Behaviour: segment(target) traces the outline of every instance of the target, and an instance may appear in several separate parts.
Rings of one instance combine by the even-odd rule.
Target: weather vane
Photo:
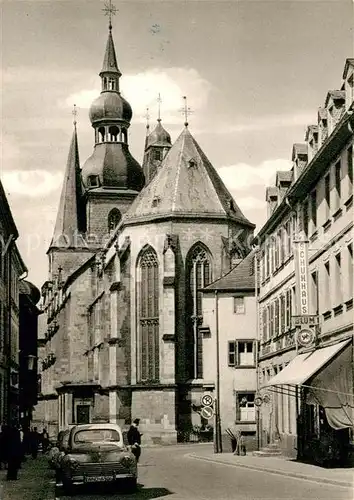
[[[115,15],[118,10],[112,3],[112,0],[109,0],[104,3],[105,8],[101,10],[106,14],[103,15],[107,16],[108,14],[109,18],[109,28],[111,31],[112,27],[112,16]]]
[[[158,120],[156,121],[161,122],[161,105],[162,101],[160,93],[159,92],[157,100],[158,104]]]
[[[183,96],[184,104],[183,108],[180,109],[180,112],[184,114],[185,120],[184,124],[187,128],[188,124],[188,116],[193,113],[193,112],[190,107],[188,107],[187,101],[187,97],[185,96]]]
[[[73,107],[72,114],[74,117],[74,121],[73,123],[75,127],[77,123],[76,117],[77,118],[78,111],[77,110],[76,104],[74,104]]]
[[[149,107],[146,108],[146,113],[144,117],[146,118],[146,127],[148,131],[149,128],[149,122],[150,116],[149,111]]]

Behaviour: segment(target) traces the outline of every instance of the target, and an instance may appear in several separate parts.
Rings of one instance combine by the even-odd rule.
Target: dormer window
[[[97,175],[92,175],[88,176],[88,187],[92,188],[95,187],[99,187],[99,176]]]
[[[157,207],[159,204],[161,200],[160,197],[157,196],[153,198],[152,203],[152,207]]]
[[[334,127],[334,106],[332,105],[329,109],[328,115],[329,119],[329,132],[333,132],[332,131]]]
[[[197,164],[196,160],[192,158],[191,158],[188,163],[189,163],[189,167],[195,167]]]
[[[350,107],[354,99],[354,74],[352,74],[350,78],[348,80],[348,108]]]
[[[160,161],[163,159],[163,153],[161,149],[156,149],[154,150],[153,151],[153,160]]]
[[[233,212],[235,212],[235,205],[233,200],[229,200],[229,209]]]

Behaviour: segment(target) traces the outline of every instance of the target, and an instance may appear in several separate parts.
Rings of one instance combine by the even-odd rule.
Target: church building
[[[93,154],[81,165],[75,123],[52,242],[48,250],[50,275],[42,288],[42,301],[48,322],[40,346],[41,374],[41,392],[35,420],[48,428],[51,435],[76,423],[111,421],[126,427],[134,417],[140,418],[145,442],[174,443],[185,435],[192,424],[201,423],[201,417],[192,410],[204,391],[204,376],[210,368],[203,365],[203,342],[202,289],[227,272],[249,253],[254,226],[246,218],[189,130],[187,120],[177,140],[172,144],[170,135],[162,125],[160,115],[155,129],[147,135],[142,168],[129,151],[129,129],[132,113],[131,105],[121,96],[120,77],[110,23],[107,43],[101,72],[102,91],[89,110],[94,142]]]

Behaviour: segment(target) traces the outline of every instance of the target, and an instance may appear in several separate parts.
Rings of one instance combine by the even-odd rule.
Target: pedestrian
[[[47,431],[46,428],[43,428],[41,435],[42,450],[44,454],[45,453],[46,453],[48,449],[49,445],[49,436]]]
[[[236,449],[234,453],[236,455],[246,456],[246,449],[244,435],[243,437],[242,431],[238,431],[236,436],[237,442]]]
[[[21,441],[20,432],[18,428],[15,424],[11,424],[7,429],[5,434],[4,443],[5,456],[7,461],[7,480],[18,480],[18,471],[20,467],[21,463],[22,455],[22,448]]]
[[[7,429],[6,423],[1,425],[0,440],[0,470],[2,470],[2,467],[6,468],[6,463],[7,463],[6,459],[5,446],[5,441]]]
[[[237,432],[237,428],[232,424],[231,426],[225,429],[226,434],[227,433],[230,438],[231,442],[231,447],[232,453],[235,453],[237,445],[237,440],[236,436]]]
[[[30,451],[33,459],[36,459],[38,454],[38,450],[40,441],[40,435],[37,430],[37,427],[34,427],[32,431],[30,433]]]
[[[142,434],[140,432],[138,428],[140,422],[140,418],[136,418],[133,422],[128,431],[127,435],[127,439],[133,453],[138,464],[141,453],[141,438]]]

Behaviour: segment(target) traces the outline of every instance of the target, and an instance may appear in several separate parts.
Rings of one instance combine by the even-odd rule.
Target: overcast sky
[[[328,90],[340,88],[345,59],[353,56],[353,0],[277,0],[273,1],[133,0],[115,2],[119,11],[113,19],[113,33],[119,66],[123,74],[121,86],[122,94],[129,100],[134,112],[129,139],[131,152],[141,163],[145,132],[145,110],[149,105],[152,123],[157,119],[157,95],[161,92],[163,124],[175,139],[182,130],[184,118],[179,112],[184,94],[194,112],[189,118],[190,130],[220,174],[246,216],[260,228],[265,219],[265,187],[274,180],[276,170],[289,169],[292,144],[303,141],[306,126],[317,122],[317,108],[323,104]],[[19,247],[30,271],[29,278],[39,287],[47,277],[47,250],[52,234],[72,131],[72,105],[78,106],[78,134],[81,164],[92,152],[94,135],[88,117],[88,108],[100,90],[100,73],[108,31],[108,21],[102,11],[104,4],[99,0],[2,0],[2,156],[1,175],[20,235]]]

